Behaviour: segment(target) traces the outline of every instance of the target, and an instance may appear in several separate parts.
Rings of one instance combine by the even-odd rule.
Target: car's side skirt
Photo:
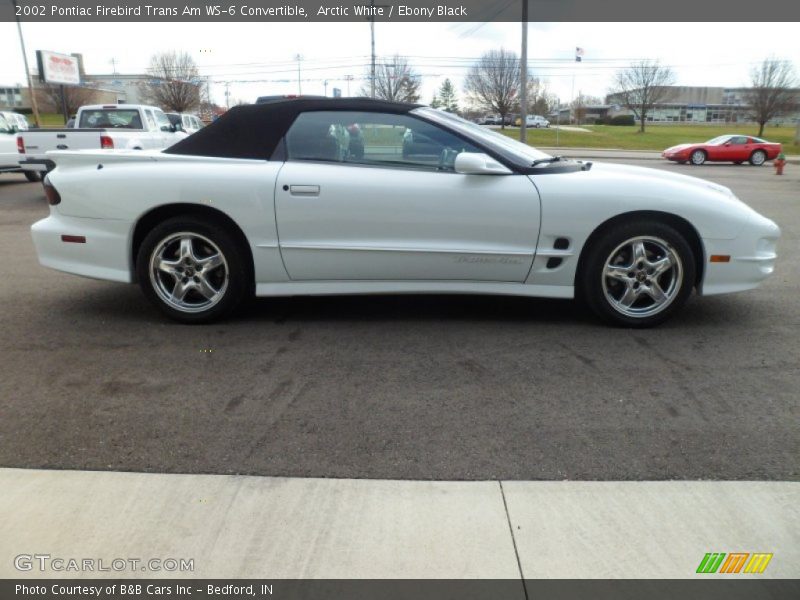
[[[327,295],[388,294],[486,294],[570,299],[574,297],[574,286],[535,285],[509,282],[443,281],[301,281],[299,282],[260,283],[256,284],[256,295],[262,297],[279,296]]]

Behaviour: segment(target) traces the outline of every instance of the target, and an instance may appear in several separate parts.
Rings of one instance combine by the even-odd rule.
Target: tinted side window
[[[169,120],[164,112],[160,110],[154,110],[154,115],[158,126],[161,130],[165,131],[169,130],[171,124]]]
[[[383,113],[340,111],[315,111],[300,114],[286,135],[287,160],[310,160],[381,166],[404,167],[452,171],[455,158],[460,152],[481,152],[477,148],[435,125],[409,116]]]

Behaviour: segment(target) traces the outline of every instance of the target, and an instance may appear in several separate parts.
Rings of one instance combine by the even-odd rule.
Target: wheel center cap
[[[645,281],[646,277],[646,272],[642,270],[643,271],[638,271],[636,274],[636,280],[641,283]]]

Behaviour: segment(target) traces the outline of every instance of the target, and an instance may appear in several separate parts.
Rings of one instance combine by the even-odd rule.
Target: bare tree
[[[547,89],[545,84],[538,78],[534,77],[532,73],[528,70],[527,81],[527,101],[526,114],[538,114],[531,111],[532,107],[541,102],[542,98],[547,95]],[[521,112],[521,94],[519,94],[511,112]]]
[[[656,104],[668,100],[672,94],[670,87],[675,81],[675,76],[671,68],[662,65],[657,61],[644,60],[630,64],[630,66],[617,72],[615,76],[612,95],[617,97],[621,103],[634,113],[635,117],[640,120],[640,132],[644,133],[647,114]]]
[[[184,112],[194,109],[200,105],[202,85],[198,84],[198,68],[192,57],[186,52],[169,51],[152,56],[148,70],[148,74],[154,78],[150,81],[142,84],[143,95],[155,104],[169,111]]]
[[[482,55],[478,61],[471,67],[466,76],[465,83],[465,88],[472,102],[485,109],[500,114],[504,126],[507,116],[519,103],[519,97],[521,73],[519,57],[516,53],[502,49],[492,50]]]
[[[768,121],[776,117],[794,112],[800,104],[800,95],[795,87],[797,82],[793,66],[790,62],[772,57],[766,59],[758,66],[753,68],[751,72],[751,87],[745,95],[752,108],[754,120],[759,124],[759,131],[758,136],[762,136],[765,125]]]
[[[572,101],[571,106],[574,117],[578,124],[581,124],[587,113],[587,106],[594,106],[602,104],[602,100],[596,97],[584,94],[579,91],[578,96]]]
[[[377,63],[375,74],[375,98],[399,102],[417,102],[420,97],[419,90],[421,83],[421,78],[414,70],[407,59],[398,55],[393,56]],[[369,82],[371,75],[371,71],[366,77],[368,85],[361,89],[362,96],[370,96]]]
[[[553,94],[547,91],[544,87],[539,95],[538,95],[530,106],[531,113],[545,116],[550,114],[550,113],[558,110],[559,106],[559,99]]]
[[[75,114],[80,106],[95,103],[98,96],[98,91],[90,87],[65,85],[64,88],[64,99],[66,104],[67,116]],[[62,108],[61,85],[43,84],[41,86],[34,89],[40,106],[54,112],[60,113]]]

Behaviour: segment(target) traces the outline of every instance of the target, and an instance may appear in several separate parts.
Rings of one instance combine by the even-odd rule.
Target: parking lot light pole
[[[528,34],[528,0],[522,0],[522,42],[520,66],[520,85],[521,89],[520,98],[520,140],[523,144],[527,142],[527,63],[528,44],[527,40]]]
[[[302,55],[298,53],[295,57],[295,59],[297,62],[298,84],[298,95],[302,95],[301,78],[301,63],[303,59]]]
[[[36,96],[28,64],[25,44],[19,17],[17,14],[17,0],[12,0],[12,3],[15,15],[23,60],[31,102],[34,118],[35,125],[39,127],[41,126]]]

